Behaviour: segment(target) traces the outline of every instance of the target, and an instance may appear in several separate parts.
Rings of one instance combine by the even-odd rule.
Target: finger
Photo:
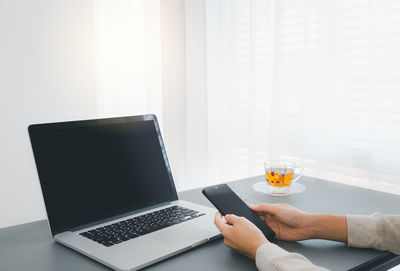
[[[225,232],[230,226],[227,224],[222,220],[222,216],[220,212],[217,212],[214,219],[214,223],[221,233]]]
[[[276,216],[271,215],[269,214],[265,214],[264,218],[266,219],[264,220],[270,221],[275,219],[276,221]]]
[[[262,221],[266,222],[267,216],[270,216],[268,214],[264,213],[256,213],[258,216]]]
[[[263,211],[257,211],[253,210],[253,212],[254,212],[259,216],[266,216],[264,215],[269,214]]]
[[[224,238],[224,242],[225,246],[232,248],[232,245],[230,241],[226,238]]]
[[[264,209],[270,209],[270,207],[274,205],[270,204],[263,203],[261,204],[255,205],[251,205],[250,208],[255,211],[264,211]]]
[[[276,214],[278,210],[281,206],[278,204],[265,204],[266,203],[262,204],[256,205],[251,206],[251,209],[256,212],[259,213],[263,213]]]
[[[239,217],[233,214],[227,214],[229,215],[225,215],[225,219],[227,222],[228,223],[232,225],[235,224]]]
[[[263,219],[263,220],[270,228],[274,230],[275,228],[276,230],[277,224],[278,223],[280,222],[277,222],[276,217],[268,215],[266,215]]]

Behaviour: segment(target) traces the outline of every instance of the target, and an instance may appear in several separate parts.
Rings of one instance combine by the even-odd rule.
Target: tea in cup
[[[303,167],[297,166],[292,162],[280,160],[274,161],[268,161],[264,163],[267,184],[269,185],[272,194],[282,195],[290,193],[290,187],[297,181],[302,177]]]

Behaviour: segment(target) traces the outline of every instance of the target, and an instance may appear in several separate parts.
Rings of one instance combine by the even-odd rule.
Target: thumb
[[[253,211],[258,212],[262,212],[271,214],[275,214],[277,210],[277,206],[269,204],[260,204],[258,205],[252,205],[251,208]]]
[[[227,223],[232,225],[235,224],[236,220],[237,222],[238,216],[237,216],[233,214],[227,214],[229,215],[225,215],[225,219]]]

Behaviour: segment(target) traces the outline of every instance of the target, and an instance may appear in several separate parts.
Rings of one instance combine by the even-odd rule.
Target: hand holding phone
[[[237,194],[232,191],[228,185],[224,184],[208,187],[203,189],[202,192],[213,205],[220,211],[222,215],[233,214],[239,216],[245,217],[264,233],[263,234],[270,240],[275,237],[275,233],[269,228],[267,224],[262,221],[255,212],[251,210],[243,200],[241,200]]]

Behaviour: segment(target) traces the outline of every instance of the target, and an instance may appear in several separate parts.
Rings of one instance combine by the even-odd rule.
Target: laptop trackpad
[[[210,234],[207,231],[196,228],[189,225],[179,225],[179,226],[164,230],[156,233],[151,236],[151,238],[171,246],[177,246],[181,248],[193,245],[193,244],[203,240],[207,240]]]

